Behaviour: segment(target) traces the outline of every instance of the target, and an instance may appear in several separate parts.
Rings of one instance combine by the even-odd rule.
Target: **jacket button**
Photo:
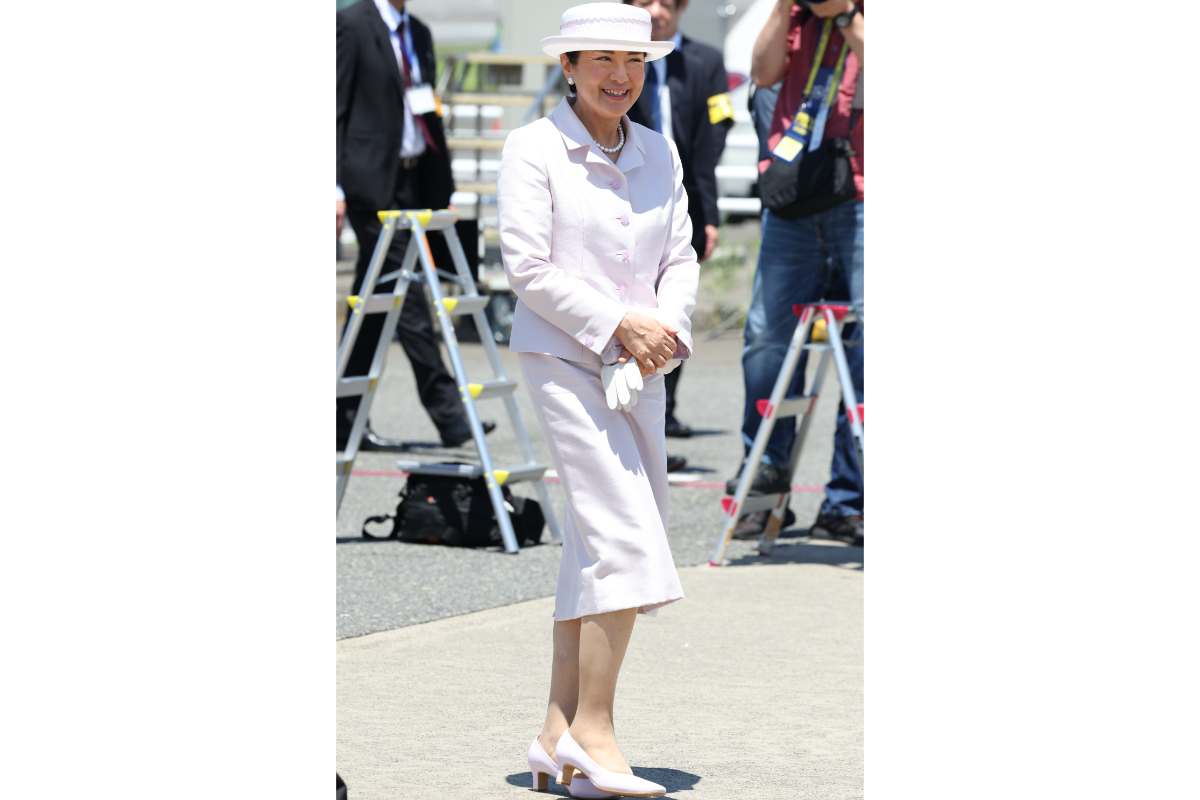
[[[592,336],[588,336],[585,341],[585,346],[591,348],[594,344],[594,340]]]
[[[623,262],[628,262],[630,258],[630,253],[626,250],[621,253],[621,258]]]
[[[620,221],[623,226],[629,226],[629,220],[628,215],[621,215]]]
[[[625,285],[620,285],[619,290],[619,294],[623,296],[626,292],[627,288]]]
[[[615,190],[620,188],[621,184],[620,180],[616,180],[611,183],[613,189]]]

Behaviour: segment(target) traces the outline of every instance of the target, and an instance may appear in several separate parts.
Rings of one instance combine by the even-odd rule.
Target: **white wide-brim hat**
[[[651,61],[665,56],[674,50],[674,43],[670,41],[651,41],[651,17],[645,9],[614,3],[591,3],[572,7],[562,14],[560,25],[560,35],[541,39],[540,46],[547,55],[558,56],[564,53],[583,50],[604,50],[646,53],[646,60]]]

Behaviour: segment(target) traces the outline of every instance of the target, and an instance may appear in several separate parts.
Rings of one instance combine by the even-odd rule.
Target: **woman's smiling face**
[[[641,52],[605,51],[580,51],[577,63],[571,64],[565,54],[561,58],[563,68],[574,80],[578,98],[577,102],[584,104],[588,112],[602,120],[618,120],[630,109],[640,94],[644,82],[645,54]]]

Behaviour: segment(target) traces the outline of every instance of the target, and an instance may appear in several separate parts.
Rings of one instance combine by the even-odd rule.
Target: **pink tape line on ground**
[[[358,476],[391,477],[407,477],[408,473],[401,471],[385,471],[353,470],[351,474]],[[684,487],[710,489],[725,488],[725,483],[707,482],[680,482],[670,484],[674,487]],[[824,487],[801,486],[795,485],[790,488],[797,492],[824,492]],[[560,483],[560,479],[556,477],[542,479],[546,483]]]

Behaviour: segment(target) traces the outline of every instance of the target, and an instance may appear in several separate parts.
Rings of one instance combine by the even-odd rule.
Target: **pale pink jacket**
[[[676,359],[688,358],[692,349],[690,315],[695,305],[700,270],[693,247],[680,161],[675,145],[663,136],[623,118],[628,137],[616,164],[601,152],[564,97],[551,115],[514,131],[507,137],[498,174],[499,237],[508,281],[518,298],[509,351],[541,353],[584,363],[612,363],[621,352],[614,331],[628,310],[634,309],[678,326]]]

